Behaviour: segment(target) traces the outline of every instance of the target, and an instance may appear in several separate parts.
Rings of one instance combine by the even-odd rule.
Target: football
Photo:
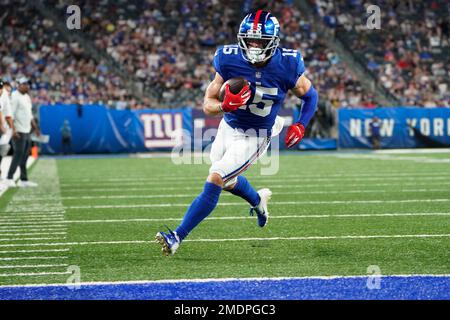
[[[225,93],[225,88],[226,84],[230,84],[230,92],[234,94],[236,94],[240,92],[244,86],[248,84],[248,82],[245,78],[241,77],[236,77],[230,79],[225,82],[224,83],[221,88],[219,94],[219,101],[223,101],[223,100]]]

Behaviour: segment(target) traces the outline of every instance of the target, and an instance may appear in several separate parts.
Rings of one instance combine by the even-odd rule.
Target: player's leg
[[[224,183],[224,189],[235,195],[240,197],[247,201],[251,205],[250,213],[252,214],[256,212],[258,220],[258,225],[263,228],[267,223],[269,214],[267,206],[269,200],[270,200],[272,193],[268,188],[264,188],[257,191],[254,188],[244,176],[240,175],[232,179],[228,178]],[[262,156],[267,150],[270,144],[270,139],[258,138],[251,138],[255,141],[248,140],[246,146],[245,152],[250,155],[256,152],[257,154],[256,159]],[[272,128],[272,134],[271,138],[279,135],[283,128],[285,120],[281,117],[277,116],[273,127]]]
[[[258,225],[262,227],[266,226],[268,221],[269,213],[267,204],[271,197],[273,193],[267,188],[263,188],[257,191],[254,188],[247,179],[243,176],[238,176],[235,184],[223,189],[235,195],[240,197],[247,201],[250,205],[250,214],[254,215],[255,212],[257,216]]]
[[[202,192],[191,204],[186,213],[180,225],[176,228],[175,232],[179,236],[181,241],[203,220],[213,211],[217,204],[219,197],[224,185],[224,181],[222,177],[221,169],[217,170],[210,170],[210,171]],[[211,149],[210,158],[213,164],[220,161],[228,151],[232,144],[232,135],[234,132],[227,124],[222,121],[219,128]]]
[[[260,202],[260,196],[254,188],[246,178],[245,176],[240,175],[236,178],[234,183],[223,189],[235,195],[240,197],[245,200],[253,207],[257,206]]]
[[[223,186],[223,181],[220,175],[216,173],[211,173],[208,177],[203,189],[199,196],[193,201],[186,212],[180,225],[175,230],[181,241],[202,221],[214,210],[218,202]]]
[[[204,185],[203,190],[191,204],[187,210],[180,225],[173,231],[169,229],[168,233],[162,232],[158,232],[156,236],[156,241],[162,245],[162,250],[165,255],[174,254],[178,248],[180,244],[195,227],[202,221],[213,211],[217,204],[224,184],[221,174],[211,170]],[[224,155],[227,145],[227,138],[231,137],[232,132],[229,127],[222,125],[219,128],[218,133],[212,147],[210,155],[212,162],[217,161]]]
[[[201,193],[193,201],[187,210],[180,225],[173,231],[169,229],[169,233],[162,232],[158,232],[156,236],[156,241],[162,245],[162,250],[165,255],[174,254],[181,243],[193,229],[211,213],[215,208],[218,202],[223,186],[223,181],[219,174],[213,173],[209,175]]]
[[[245,200],[250,204],[250,213],[252,214],[257,213],[258,225],[263,228],[267,223],[269,213],[267,208],[267,204],[272,194],[270,190],[266,188],[256,191],[255,189],[246,178],[245,176],[241,175],[252,163],[265,153],[270,143],[270,138],[244,137],[236,145],[235,151],[240,155],[244,155],[246,160],[227,175],[224,176],[224,190],[228,191],[233,194],[240,197]],[[225,156],[223,161],[227,161]]]

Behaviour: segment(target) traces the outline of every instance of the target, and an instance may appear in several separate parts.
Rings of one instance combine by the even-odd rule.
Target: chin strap
[[[258,51],[263,51],[265,50],[258,49],[254,50],[256,49],[248,49],[248,53],[250,56],[250,54],[254,56],[263,56],[263,57],[260,61],[253,59],[249,58],[251,63],[255,63],[262,62],[266,60],[266,54],[264,52],[252,54],[251,50]]]

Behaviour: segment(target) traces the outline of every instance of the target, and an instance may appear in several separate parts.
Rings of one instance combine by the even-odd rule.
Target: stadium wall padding
[[[170,150],[180,143],[180,139],[188,134],[189,138],[182,141],[192,144],[200,143],[202,148],[211,142],[214,137],[203,136],[208,128],[217,128],[220,118],[205,117],[201,111],[188,108],[156,110],[152,109],[134,110],[113,110],[101,105],[49,105],[40,107],[40,118],[41,132],[50,135],[50,143],[42,145],[41,152],[45,154],[57,154],[62,152],[61,128],[65,120],[69,122],[72,133],[72,145],[69,153],[126,153]],[[381,148],[450,147],[450,108],[389,107],[372,109],[339,109],[339,131],[338,148],[372,148],[369,129],[371,120],[375,116],[381,119]],[[332,139],[304,140],[297,149],[332,149],[336,147]],[[285,128],[298,118],[298,113],[293,109],[281,111],[280,115],[286,118]],[[284,149],[284,143],[280,143],[280,147]],[[280,134],[283,138],[286,129]]]
[[[435,108],[403,107],[384,107],[372,109],[353,109],[347,108],[339,109],[338,118],[338,127],[339,131],[338,148],[372,148],[370,126],[373,117],[377,117],[381,120],[380,135],[380,140],[381,148],[413,148],[436,147],[450,147],[450,108],[441,107]]]
[[[187,108],[168,110],[113,110],[100,105],[57,105],[53,106],[40,106],[40,124],[42,133],[50,136],[50,143],[42,145],[41,153],[48,154],[62,153],[62,144],[61,129],[65,120],[69,122],[72,134],[72,140],[71,153],[107,153],[144,152],[150,150],[162,150],[171,149],[176,141],[172,137],[177,134],[181,134],[182,130],[192,131],[192,119],[191,110]]]
[[[206,117],[202,111],[187,107],[178,109],[165,109],[157,110],[153,109],[133,110],[113,110],[101,105],[77,105],[45,105],[40,107],[40,124],[42,133],[50,136],[49,144],[43,144],[41,150],[42,154],[57,154],[62,153],[62,142],[61,129],[65,120],[69,122],[72,134],[72,145],[69,153],[83,154],[102,153],[128,153],[154,151],[168,151],[180,145],[182,140],[183,149],[190,145],[192,151],[201,151],[212,142],[216,133],[214,129],[218,127],[221,117]],[[287,128],[298,116],[295,110],[290,109],[280,110],[280,116],[285,117],[285,127],[281,134],[283,138]],[[280,148],[284,148],[284,143],[280,143]]]

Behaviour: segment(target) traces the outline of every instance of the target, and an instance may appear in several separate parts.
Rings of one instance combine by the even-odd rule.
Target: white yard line
[[[342,239],[367,239],[390,238],[423,238],[446,237],[450,237],[450,234],[420,234],[416,235],[357,235],[335,236],[316,236],[294,237],[279,237],[257,238],[238,238],[208,239],[188,239],[184,241],[197,242],[226,242],[249,241],[264,241],[287,240],[319,240]]]
[[[7,209],[11,211],[8,211],[0,212],[0,216],[4,214],[9,214],[13,213],[18,214],[23,214],[21,213],[29,214],[38,213],[36,214],[43,213],[48,214],[55,213],[55,211],[53,210],[48,210],[44,207],[32,208],[33,207],[23,208],[28,204],[24,203],[23,203],[20,209],[17,207],[12,206],[8,206]]]
[[[322,280],[366,278],[370,277],[370,274],[361,275],[339,275],[317,276],[285,277],[255,277],[233,278],[205,278],[183,279],[144,280],[108,281],[80,282],[76,284],[82,286],[92,286],[115,285],[127,285],[166,284],[190,283],[227,282],[243,282],[266,281],[306,280]],[[394,277],[400,278],[421,277],[441,277],[445,278],[450,277],[450,274],[391,274],[387,275],[380,275],[381,278]],[[54,283],[50,284],[46,283],[40,284],[29,284],[7,285],[0,286],[4,288],[27,287],[54,287],[65,286],[70,287],[70,284],[64,283]]]
[[[9,206],[6,208],[10,211],[0,212],[0,216],[1,215],[5,213],[25,213],[29,214],[36,213],[44,213],[46,214],[55,213],[55,210],[52,209],[48,210],[45,206],[39,207],[32,207],[27,203],[22,203],[21,207],[17,206]]]
[[[0,265],[0,269],[8,269],[25,268],[45,268],[62,267],[66,267],[69,265],[65,264],[40,264],[36,265]]]
[[[15,227],[11,226],[6,226],[0,227],[0,232],[3,231],[64,231],[66,226],[65,225],[53,226],[46,226],[43,228],[39,227],[32,225],[34,226],[19,226]]]
[[[365,190],[346,190],[314,191],[299,191],[273,192],[273,195],[285,195],[308,194],[350,194],[373,193],[411,193],[434,192],[448,192],[450,196],[450,191],[448,188],[438,189],[430,189],[423,188],[419,189],[410,189],[388,190],[373,189]],[[62,200],[86,200],[109,199],[142,199],[165,198],[175,198],[196,197],[199,193],[182,193],[180,194],[160,194],[138,195],[134,194],[130,195],[110,195],[88,196],[71,196],[61,197]],[[31,198],[27,200],[31,202],[38,201],[46,201],[49,199],[43,198]],[[233,195],[227,192],[223,192],[222,195],[228,197]],[[27,216],[31,218],[34,216]],[[46,217],[45,215],[41,217]]]
[[[7,261],[26,260],[41,260],[64,259],[68,259],[68,257],[66,256],[54,256],[50,257],[46,256],[33,256],[31,257],[0,257],[0,261]]]
[[[442,174],[437,176],[432,176],[410,177],[412,176],[398,177],[387,176],[385,177],[374,177],[372,176],[361,178],[344,177],[338,178],[334,182],[351,181],[390,181],[415,181],[419,180],[426,181],[448,180],[450,176],[443,176]],[[251,179],[251,181],[270,182],[275,182],[298,181],[299,177],[297,176],[287,177],[281,178],[275,175],[271,177],[263,176]],[[64,191],[67,191],[67,187],[78,187],[82,186],[85,188],[100,186],[101,187],[106,187],[109,185],[115,187],[118,183],[110,183],[100,181],[91,185],[76,183],[71,184],[67,183],[60,184]],[[205,179],[196,179],[189,182],[176,180],[174,181],[158,181],[155,187],[162,185],[175,185],[179,184],[186,185],[195,185],[201,183]],[[301,177],[302,182],[316,182],[320,181],[325,182],[332,182],[334,178],[305,178]],[[144,183],[137,181],[133,181],[131,182],[124,182],[120,183],[120,187],[135,186],[139,186]]]
[[[65,212],[66,211],[60,212],[62,211],[52,211],[42,210],[43,207],[36,207],[36,205],[39,206],[39,204],[34,204],[34,203],[30,204],[30,199],[39,198],[43,198],[46,196],[44,195],[32,195],[34,196],[29,196],[26,201],[21,201],[21,205],[23,206],[27,205],[31,207],[32,204],[35,206],[33,212],[27,211],[18,210],[14,211],[4,211],[0,212],[0,217],[3,216],[15,216],[19,217],[26,216],[35,216],[44,215],[53,217],[64,216]],[[45,197],[46,201],[54,201],[46,198]]]
[[[20,243],[35,243],[38,241],[46,241],[50,243],[60,243],[66,241],[66,236],[65,211],[60,198],[60,190],[56,159],[38,161],[31,175],[31,179],[37,181],[39,186],[35,188],[24,188],[18,189],[5,209],[5,212],[0,213],[0,242],[6,248],[9,244],[20,245]],[[18,260],[48,260],[67,259],[67,256],[61,257],[49,257],[46,252],[67,252],[70,248],[65,245],[57,245],[64,248],[55,248],[54,251],[44,250],[34,250],[33,257],[14,257],[14,253],[30,252],[33,250],[4,250],[0,253],[9,254],[0,258],[1,264],[0,269],[33,268],[35,272],[29,273],[0,274],[0,276],[12,276],[15,274],[27,276],[49,274],[45,268],[60,268],[60,270],[54,270],[53,274],[64,274],[68,271],[60,267],[67,267],[67,264],[50,264],[18,265],[12,264]],[[44,197],[49,198],[44,202],[37,202],[23,201],[23,199],[34,199],[32,198]],[[44,230],[48,232],[35,232]]]
[[[18,223],[22,224],[26,223],[25,224],[33,225],[35,223],[43,224],[44,223],[48,223],[59,224],[64,222],[66,220],[62,219],[55,220],[49,219],[36,219],[38,220],[32,219],[2,219],[4,220],[0,220],[0,226],[5,226]]]
[[[47,217],[51,218],[56,217],[60,217],[62,213],[45,212],[47,211],[34,210],[32,211],[28,210],[30,211],[18,212],[0,212],[0,217],[5,218],[13,217],[20,218],[25,217],[23,218],[32,217]],[[34,197],[29,197],[32,198]]]
[[[61,215],[36,213],[35,214],[29,213],[21,213],[17,214],[11,213],[1,213],[0,216],[3,219],[9,219],[13,218],[18,219],[25,219],[23,220],[30,219],[37,219],[37,218],[41,219],[50,218],[48,219],[58,218],[62,216]],[[34,200],[29,200],[32,201]]]
[[[346,218],[369,217],[386,217],[431,216],[450,216],[450,212],[417,212],[413,213],[379,213],[347,214],[299,214],[277,215],[271,215],[269,219],[300,219],[333,218]],[[72,224],[106,223],[117,223],[150,222],[173,221],[181,221],[182,216],[178,217],[145,218],[115,219],[96,219],[74,220],[64,220],[65,225]],[[223,216],[221,217],[213,216],[206,218],[208,221],[213,220],[240,220],[253,219],[255,218],[247,215],[242,215],[240,216]],[[58,234],[54,232],[52,233],[48,233],[49,235]],[[0,236],[5,235],[0,230]],[[26,233],[23,235],[31,235],[30,233]],[[66,234],[64,231],[60,234]]]
[[[0,277],[33,277],[37,276],[56,275],[60,275],[71,274],[71,272],[66,271],[64,272],[42,272],[22,273],[0,273]]]
[[[428,203],[438,202],[436,203],[450,202],[450,198],[448,199],[417,199],[395,200],[354,200],[310,201],[271,201],[270,204],[275,205],[297,205],[308,204],[312,205],[319,204],[370,204],[393,203],[415,203],[419,202]],[[157,203],[153,204],[138,204],[116,205],[95,205],[73,206],[66,206],[66,209],[72,210],[99,209],[117,209],[122,208],[126,209],[141,208],[185,207],[189,207],[190,203],[179,204],[169,203]],[[239,206],[243,205],[243,202],[219,202],[217,206]]]
[[[441,189],[428,189],[402,189],[393,191],[389,190],[381,190],[377,189],[367,190],[342,190],[338,191],[334,190],[326,191],[299,191],[273,192],[273,195],[284,195],[307,194],[349,194],[372,193],[389,193],[396,192],[394,193],[435,192],[450,192],[449,188]],[[190,193],[186,194],[163,194],[141,195],[124,195],[90,196],[81,196],[63,197],[64,200],[73,200],[104,199],[131,199],[135,198],[139,199],[152,198],[171,198],[194,197],[198,195],[198,193]],[[225,192],[221,195],[228,196],[235,196],[229,193]]]
[[[391,213],[369,214],[317,214],[299,215],[295,214],[287,215],[271,215],[269,219],[300,219],[333,218],[343,218],[372,217],[392,217],[425,216],[450,216],[450,212],[430,213],[421,212],[423,213]],[[179,221],[183,219],[181,216],[177,218],[164,217],[160,218],[142,218],[120,219],[111,219],[81,220],[67,220],[68,224],[108,223],[122,223],[145,222]],[[256,218],[249,216],[229,216],[217,217],[214,216],[206,218],[206,221],[217,220],[245,220],[249,219],[252,220]]]
[[[0,237],[5,236],[26,236],[45,235],[65,235],[68,233],[66,232],[50,232],[52,233],[46,232],[12,232],[4,233],[0,231]]]
[[[56,218],[18,218],[12,217],[10,218],[0,218],[0,225],[2,225],[4,221],[5,222],[32,222],[30,223],[39,222],[57,222],[64,221],[64,218],[60,217]]]
[[[4,250],[0,251],[0,254],[22,253],[39,253],[58,252],[68,252],[69,250],[68,248],[65,248],[61,249],[41,249],[23,250]]]
[[[189,177],[180,175],[164,176],[157,176],[151,175],[151,177],[144,178],[142,177],[136,177],[132,178],[128,177],[114,178],[107,178],[103,177],[98,179],[92,179],[88,178],[82,179],[64,179],[65,183],[70,184],[85,184],[90,182],[95,184],[99,183],[104,183],[131,182],[136,181],[143,182],[147,181],[150,182],[154,181],[159,182],[162,180],[179,181],[198,181],[199,177]],[[302,174],[302,178],[310,179],[325,178],[359,177],[404,177],[402,176],[411,177],[450,175],[450,171],[446,172],[428,171],[430,172],[404,172],[394,171],[396,172],[374,173],[338,173],[323,175],[324,174],[314,175]],[[246,175],[250,179],[262,179],[267,178],[267,176],[259,175]],[[292,176],[280,175],[282,174],[273,176],[279,178],[281,177],[292,178]]]
[[[307,240],[342,240],[365,239],[371,239],[390,238],[394,239],[399,238],[441,238],[450,237],[450,234],[396,234],[392,235],[354,235],[332,236],[314,236],[292,237],[279,237],[257,238],[245,238],[201,239],[187,239],[183,242],[226,242],[249,241],[269,241],[290,240],[294,241]],[[50,243],[38,243],[16,244],[0,244],[0,247],[37,247],[60,246],[73,246],[96,245],[107,245],[130,244],[148,244],[153,242],[149,240],[118,240],[116,241],[96,241],[74,242]]]
[[[137,188],[131,188],[127,187],[118,188],[114,187],[110,188],[94,188],[90,189],[82,188],[75,188],[65,189],[65,192],[69,192],[71,193],[78,192],[90,194],[93,192],[119,192],[121,193],[139,191],[176,191],[187,190],[191,191],[196,188],[197,188],[200,193],[201,183],[197,185],[188,187],[186,186],[168,187],[156,185],[153,187],[145,186]],[[425,183],[418,179],[417,181],[408,183],[403,182],[399,185],[395,185],[392,183],[356,183],[348,184],[344,183],[328,184],[308,184],[308,189],[313,188],[338,188],[359,187],[364,188],[366,187],[371,188],[379,186],[380,187],[390,187],[392,188],[396,187],[413,186],[417,187],[422,186],[433,186],[433,187],[445,185],[450,185],[450,181],[440,181],[437,183]],[[274,181],[268,181],[267,184],[272,189],[284,189],[282,190],[300,188],[304,191],[304,185],[300,186],[297,181],[293,181],[293,183],[286,182],[283,184],[269,184]],[[256,185],[262,185],[261,181],[253,184]]]
[[[15,237],[17,238],[0,238],[0,242],[16,241],[20,241],[43,240],[61,240],[66,238],[64,237],[41,237],[23,238],[19,238]]]
[[[48,222],[55,222],[60,223],[60,222],[65,220],[61,219],[54,220],[50,218],[50,219],[43,217],[37,221],[31,221],[27,220],[30,219],[34,220],[34,218],[28,218],[20,219],[16,217],[12,218],[13,217],[9,218],[8,217],[3,219],[5,219],[5,222],[11,222],[12,219],[17,220],[15,219],[20,220],[24,222],[32,222],[32,223],[41,221],[45,219],[47,223]],[[1,222],[0,225],[1,227]]]
[[[64,220],[60,221],[47,221],[32,223],[34,222],[25,222],[27,221],[21,222],[2,222],[0,225],[0,229],[4,228],[8,228],[8,226],[27,226],[31,227],[55,226],[62,226],[61,223],[64,223]]]

